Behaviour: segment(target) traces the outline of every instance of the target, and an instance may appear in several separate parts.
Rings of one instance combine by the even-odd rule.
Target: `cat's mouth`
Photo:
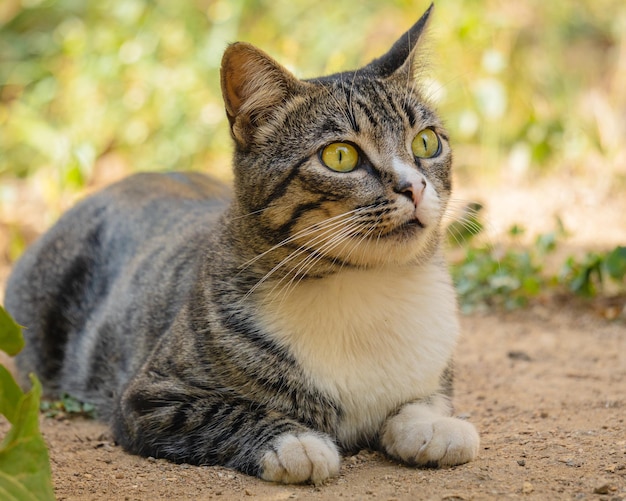
[[[390,231],[382,235],[383,237],[400,238],[408,238],[414,236],[416,232],[426,227],[418,218],[414,218],[396,227]]]

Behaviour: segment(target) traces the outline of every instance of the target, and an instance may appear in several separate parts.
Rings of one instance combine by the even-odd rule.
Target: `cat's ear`
[[[376,59],[366,66],[364,69],[373,73],[380,78],[387,78],[396,75],[400,75],[405,78],[412,77],[415,70],[415,63],[417,48],[427,26],[429,18],[435,5],[431,3],[430,7],[426,11],[416,23],[405,33],[400,37],[386,54]]]
[[[227,115],[233,136],[240,146],[245,147],[251,139],[255,128],[263,124],[272,113],[290,94],[295,93],[301,82],[287,70],[262,51],[247,43],[238,42],[229,46],[223,56],[221,68],[221,87]]]

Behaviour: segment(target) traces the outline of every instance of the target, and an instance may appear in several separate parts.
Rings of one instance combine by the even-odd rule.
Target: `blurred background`
[[[25,246],[57,219],[60,213],[90,191],[134,171],[201,170],[229,180],[231,145],[219,88],[219,63],[227,43],[241,39],[255,44],[303,78],[357,67],[382,54],[429,6],[422,0],[103,0],[2,0],[0,7],[0,283]],[[536,246],[537,236],[559,233],[569,254],[586,257],[590,250],[600,251],[626,244],[626,3],[622,0],[521,0],[438,0],[431,24],[427,52],[428,68],[422,76],[426,93],[437,105],[451,133],[456,157],[456,192],[453,206],[466,221],[477,219],[461,210],[470,201],[481,202],[482,232],[489,241]],[[462,244],[470,240],[460,234]]]

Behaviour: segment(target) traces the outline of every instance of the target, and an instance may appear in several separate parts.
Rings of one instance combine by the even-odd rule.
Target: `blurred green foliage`
[[[102,0],[94,3],[81,0],[5,0],[0,6],[0,178],[38,174],[67,190],[78,189],[91,181],[103,158],[114,154],[128,170],[197,169],[229,176],[230,143],[219,88],[219,62],[227,42],[245,39],[264,49],[303,78],[357,66],[381,54],[427,8],[427,1],[229,0]],[[626,4],[621,0],[542,1],[506,2],[498,0],[439,1],[436,5],[428,56],[432,69],[424,79],[428,92],[438,103],[457,144],[463,145],[456,161],[460,168],[494,169],[498,165],[521,171],[566,163],[570,167],[584,167],[592,154],[610,159],[624,151],[619,131],[625,129],[626,91]]]
[[[44,196],[52,221],[73,193],[135,170],[193,169],[229,178],[231,145],[219,87],[219,63],[227,43],[241,39],[256,44],[303,79],[357,67],[380,55],[427,9],[428,0],[270,0],[3,0],[0,4],[0,206],[14,206],[15,194],[3,183],[23,177],[37,187],[36,196]],[[503,0],[438,0],[424,53],[425,68],[420,76],[427,94],[438,106],[452,135],[458,172],[470,175],[535,176],[547,171],[603,177],[626,185],[626,4],[623,0],[569,0],[508,2]],[[546,285],[540,260],[548,249],[539,241],[524,252],[491,247],[470,247],[463,262],[456,264],[457,283],[468,304],[491,300],[511,307],[523,303]],[[582,259],[568,258],[558,280],[579,294],[595,294],[605,276],[623,278],[624,251],[615,249],[615,255],[590,253]],[[12,260],[24,249],[23,212],[0,228],[8,234],[8,260]],[[462,216],[462,224],[451,230],[452,239],[463,241],[483,228],[476,215],[479,208]]]
[[[465,241],[466,251],[462,260],[453,263],[451,270],[458,294],[461,310],[466,313],[479,309],[496,308],[513,309],[527,305],[530,300],[546,290],[550,286],[556,285],[556,280],[544,271],[543,262],[546,256],[554,251],[558,240],[565,236],[565,232],[559,220],[557,231],[538,236],[533,245],[528,247],[514,246],[515,240],[526,232],[522,226],[514,225],[508,231],[513,243],[508,246],[475,243],[471,240],[477,233],[467,235]],[[474,217],[479,221],[479,212]]]
[[[612,251],[603,253],[589,252],[583,258],[578,260],[573,257],[568,257],[563,265],[558,278],[560,283],[566,284],[571,291],[583,296],[591,297],[602,292],[607,283],[612,280],[621,285],[621,293],[626,292],[626,246],[617,246]]]
[[[94,405],[86,402],[81,402],[67,393],[63,393],[58,400],[42,399],[40,403],[40,409],[46,417],[60,419],[79,417],[90,419],[95,419],[97,415]]]
[[[606,252],[588,252],[579,257],[570,255],[561,260],[560,269],[556,272],[546,265],[546,258],[554,254],[569,235],[561,221],[557,218],[555,230],[538,236],[532,245],[523,246],[516,242],[526,231],[521,225],[513,225],[508,231],[510,240],[507,246],[476,242],[475,237],[481,234],[483,227],[480,218],[480,206],[470,211],[471,216],[457,221],[447,229],[454,235],[450,242],[463,246],[465,251],[462,259],[452,262],[451,271],[458,295],[461,309],[464,313],[493,308],[513,309],[526,306],[531,301],[542,295],[575,295],[585,298],[591,298],[599,295],[626,297],[626,246],[618,246]],[[462,235],[461,241],[456,235]]]

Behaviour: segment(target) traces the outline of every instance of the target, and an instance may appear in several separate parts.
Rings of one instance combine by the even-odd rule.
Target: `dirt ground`
[[[467,316],[462,319],[464,335],[458,350],[456,411],[476,424],[482,440],[479,458],[470,464],[441,470],[408,468],[366,451],[344,459],[339,477],[320,487],[274,485],[222,468],[188,466],[128,455],[115,445],[105,425],[92,421],[42,418],[42,431],[49,446],[54,483],[58,500],[162,500],[239,499],[284,500],[292,499],[421,500],[453,501],[514,499],[626,501],[626,324],[604,321],[591,313],[553,306],[503,314]]]
[[[59,500],[169,500],[238,499],[287,500],[291,499],[422,500],[450,501],[515,499],[538,500],[586,500],[609,501],[626,500],[626,313],[623,302],[617,305],[618,320],[607,321],[592,308],[551,300],[517,312],[478,314],[462,317],[463,336],[457,349],[456,411],[477,425],[482,441],[478,459],[470,464],[448,469],[412,469],[365,451],[343,460],[340,476],[319,487],[274,485],[222,468],[188,466],[128,455],[115,445],[105,425],[93,421],[41,418],[42,430],[50,450],[54,486]],[[531,230],[544,231],[553,228],[553,215],[559,214],[573,234],[569,249],[608,248],[626,241],[626,199],[586,182],[563,189],[559,183],[535,184],[532,193],[524,186],[508,190],[494,189],[490,201],[482,188],[480,199],[493,209],[488,216],[494,239],[510,222],[524,222]],[[460,199],[476,199],[475,193],[461,190]],[[0,265],[0,285],[9,271]],[[0,437],[6,432],[7,423],[0,421]],[[602,225],[597,224],[598,210],[602,211]]]

